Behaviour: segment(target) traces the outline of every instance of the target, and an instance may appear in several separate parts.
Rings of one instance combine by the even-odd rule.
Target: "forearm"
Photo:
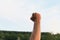
[[[41,33],[40,32],[40,22],[34,22],[34,25],[33,32],[32,32],[30,40],[40,40]]]

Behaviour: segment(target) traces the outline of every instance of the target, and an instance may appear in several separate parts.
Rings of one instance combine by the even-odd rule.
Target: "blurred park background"
[[[60,31],[60,0],[0,0],[0,40],[29,40],[29,38],[31,34],[33,28],[33,24],[31,20],[30,19],[31,16],[33,12],[39,12],[41,15],[42,16],[41,21],[41,30],[42,34],[41,32],[42,36],[41,34],[41,40],[60,40],[60,33],[59,35]],[[6,31],[7,30],[9,31]]]

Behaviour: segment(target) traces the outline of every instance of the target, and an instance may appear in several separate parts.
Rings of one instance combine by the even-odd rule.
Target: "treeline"
[[[9,31],[0,31],[0,40],[29,40],[29,38],[31,33],[29,32],[17,32],[11,31],[13,32]]]
[[[41,34],[41,40],[60,40],[60,34],[59,33],[55,34],[53,34],[48,32],[44,32],[42,33]]]
[[[0,40],[29,40],[31,33],[32,32],[20,32],[8,31],[0,31]],[[54,34],[47,32],[42,32],[41,35],[41,40],[60,40],[60,34]]]

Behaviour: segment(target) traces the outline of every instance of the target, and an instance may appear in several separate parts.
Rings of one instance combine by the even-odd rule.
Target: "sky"
[[[30,17],[31,17],[33,12],[37,12],[41,14],[41,32],[49,32],[56,33],[60,33],[60,0],[0,0],[0,30],[13,31],[26,31],[31,32],[33,29],[33,23],[30,19]]]

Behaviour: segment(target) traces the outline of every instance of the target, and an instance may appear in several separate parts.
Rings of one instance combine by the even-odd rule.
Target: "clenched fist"
[[[39,13],[33,13],[31,19],[33,22],[40,22],[41,17]]]

